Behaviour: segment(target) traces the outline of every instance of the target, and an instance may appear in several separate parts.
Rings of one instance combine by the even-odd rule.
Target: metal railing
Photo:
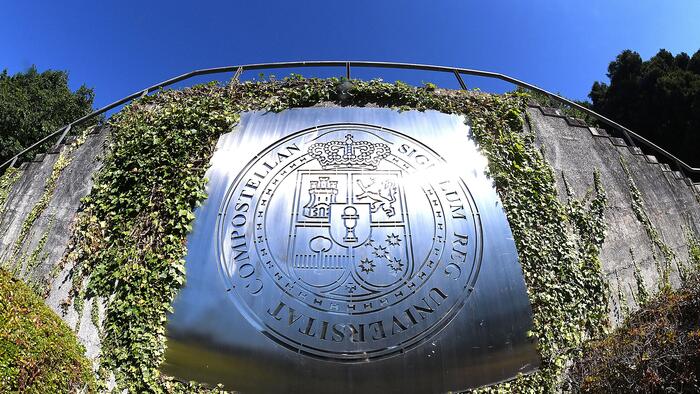
[[[252,64],[212,68],[196,70],[161,82],[116,101],[78,119],[43,138],[25,149],[1,165],[0,169],[16,163],[19,158],[54,137],[59,136],[56,147],[60,144],[71,129],[87,121],[97,117],[119,106],[150,93],[188,79],[198,76],[233,72],[233,80],[238,80],[244,71],[276,69],[284,68],[327,67],[345,67],[345,77],[350,80],[352,68],[384,68],[417,70],[450,73],[454,75],[462,89],[467,88],[461,75],[468,75],[496,79],[511,83],[517,86],[546,95],[557,102],[561,103],[580,111],[617,130],[630,146],[636,146],[635,142],[651,149],[676,167],[686,176],[700,180],[700,168],[692,167],[662,148],[636,133],[610,119],[572,101],[531,84],[519,80],[504,74],[479,70],[432,65],[388,62],[360,61],[299,61],[295,62],[283,62]]]

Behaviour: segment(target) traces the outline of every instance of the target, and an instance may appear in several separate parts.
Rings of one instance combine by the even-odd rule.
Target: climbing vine
[[[14,167],[9,167],[3,174],[0,178],[0,213],[3,211],[5,203],[8,197],[10,191],[12,187],[19,178],[21,174],[20,170]]]
[[[616,285],[617,294],[616,292],[618,302],[615,304],[616,310],[616,316],[618,321],[624,320],[630,313],[630,309],[627,298],[624,291],[617,271],[615,271],[615,275],[617,287]]]
[[[659,276],[658,292],[651,294],[647,287],[631,248],[630,253],[633,265],[636,291],[630,286],[630,291],[639,309],[632,313],[627,308],[622,324],[610,335],[598,338],[585,344],[582,356],[576,359],[568,374],[568,379],[577,392],[697,392],[700,388],[697,373],[700,350],[698,343],[700,336],[698,313],[700,305],[700,241],[689,227],[683,226],[688,248],[688,257],[684,263],[663,241],[659,232],[648,216],[641,194],[634,181],[624,159],[620,156],[620,163],[626,175],[632,208],[636,218],[643,227],[651,243],[653,257]],[[672,289],[670,281],[671,270],[675,262],[681,282],[679,289]],[[626,308],[626,302],[618,280],[618,300]],[[659,261],[659,251],[663,260]]]
[[[629,250],[633,265],[633,275],[635,280],[636,286],[636,294],[635,299],[637,303],[640,307],[646,304],[650,300],[650,295],[647,289],[644,278],[642,274],[639,266],[635,259],[634,254],[631,248]],[[635,295],[634,291],[632,294]]]
[[[564,177],[568,203],[562,203],[557,198],[554,175],[540,152],[534,147],[532,135],[524,134],[515,123],[498,138],[488,138],[494,135],[483,128],[484,134],[477,137],[489,159],[489,166],[506,211],[516,243],[532,305],[535,325],[533,333],[537,338],[542,362],[540,370],[533,374],[521,377],[512,382],[484,389],[483,392],[554,392],[562,385],[561,376],[567,363],[578,354],[578,349],[585,338],[600,335],[607,326],[607,286],[598,257],[605,234],[604,212],[607,200],[597,172],[593,175],[593,188],[582,200],[575,199]]]
[[[31,274],[38,265],[47,258],[48,252],[44,251],[50,233],[53,229],[55,222],[55,214],[51,214],[47,225],[35,248],[31,252],[27,251],[19,261],[21,262],[15,267],[20,267],[24,264],[24,272],[25,274],[23,278],[37,294],[40,294],[40,286],[41,280],[33,280]],[[20,272],[16,271],[15,276],[20,278]]]
[[[34,205],[22,224],[19,234],[15,241],[11,255],[2,264],[3,267],[11,267],[13,273],[17,274],[22,270],[22,266],[26,261],[26,256],[22,257],[19,254],[28,236],[33,225],[42,214],[48,206],[58,185],[58,180],[63,171],[71,163],[73,151],[84,142],[87,134],[83,135],[60,152],[59,156],[53,165],[52,170],[44,186],[44,189],[39,199]],[[48,235],[48,232],[45,233],[43,237]],[[43,245],[40,241],[41,248],[43,249]],[[33,257],[38,258],[38,255]]]
[[[100,296],[107,300],[105,321],[102,326],[102,345],[101,366],[115,374],[120,388],[127,388],[133,392],[162,392],[166,386],[158,371],[164,352],[165,315],[184,278],[185,237],[191,228],[194,206],[204,199],[204,173],[218,135],[229,130],[238,118],[224,89],[207,86],[190,91],[170,91],[127,107],[113,118],[110,152],[90,194],[84,201],[85,210],[79,215],[75,254],[77,261],[74,284],[83,285],[82,277],[87,277],[86,297]]]
[[[690,228],[686,228],[686,237],[688,245],[688,259],[687,270],[693,272],[700,272],[700,239]]]
[[[57,186],[57,182],[62,172],[70,163],[70,157],[66,154],[61,154],[53,165],[52,170],[44,188],[43,192],[38,201],[33,207],[23,222],[20,233],[15,242],[14,253],[15,254],[20,250],[30,232],[32,226],[45,210],[49,203]]]
[[[654,260],[657,264],[657,269],[659,277],[659,291],[667,291],[671,289],[670,277],[673,263],[678,264],[676,261],[676,256],[672,249],[662,240],[658,230],[648,217],[642,196],[631,174],[624,158],[621,155],[619,160],[627,179],[628,187],[632,203],[632,209],[637,219],[643,227],[648,237],[652,244],[653,256]],[[662,255],[663,261],[659,262],[654,248],[658,249]]]
[[[191,229],[194,208],[206,198],[204,175],[219,136],[231,130],[243,110],[281,111],[292,107],[306,107],[329,102],[341,105],[390,107],[400,110],[432,110],[466,115],[481,151],[489,158],[489,172],[496,184],[516,242],[534,314],[533,340],[537,341],[543,364],[539,372],[487,390],[491,391],[552,392],[560,383],[560,374],[584,338],[601,333],[607,323],[607,291],[598,256],[605,232],[603,213],[607,201],[597,173],[593,175],[593,188],[584,198],[577,200],[570,191],[568,203],[558,201],[553,172],[533,143],[533,135],[523,131],[527,95],[518,92],[499,96],[475,92],[437,90],[433,84],[415,88],[403,83],[388,84],[381,81],[350,81],[334,79],[305,79],[295,76],[283,80],[234,84],[225,87],[211,84],[144,97],[123,109],[110,120],[112,135],[109,153],[80,214],[72,248],[74,296],[84,291],[86,297],[99,297],[106,301],[102,332],[101,370],[114,372],[118,387],[133,392],[187,392],[205,389],[199,386],[181,384],[159,374],[164,355],[166,314],[184,279],[185,238]]]

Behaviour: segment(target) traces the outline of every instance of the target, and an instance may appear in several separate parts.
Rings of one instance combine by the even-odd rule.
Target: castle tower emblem
[[[303,211],[304,216],[310,218],[327,218],[329,214],[331,204],[336,203],[336,200],[338,192],[338,182],[329,180],[331,178],[321,176],[316,180],[310,181],[310,186],[308,190],[309,198],[308,203],[304,206]]]

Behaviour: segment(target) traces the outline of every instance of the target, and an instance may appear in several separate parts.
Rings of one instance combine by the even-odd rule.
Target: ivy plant
[[[0,213],[2,213],[6,202],[12,187],[19,178],[21,174],[20,170],[14,167],[8,167],[5,171],[1,177],[0,175]]]
[[[242,111],[257,110],[275,111],[331,103],[339,105],[392,107],[398,110],[430,110],[467,115],[475,141],[489,160],[489,172],[497,188],[513,232],[534,313],[533,340],[537,341],[543,364],[539,371],[485,391],[551,392],[559,388],[561,373],[585,337],[602,333],[607,323],[607,289],[598,257],[604,237],[605,194],[596,174],[590,194],[579,200],[570,194],[568,204],[558,200],[553,172],[534,143],[534,137],[523,129],[527,97],[523,92],[495,95],[472,91],[444,91],[429,85],[416,88],[400,82],[391,84],[376,80],[306,79],[294,76],[282,80],[236,83],[226,86],[211,84],[180,90],[168,90],[135,101],[109,120],[112,132],[110,150],[80,213],[70,257],[74,263],[73,276],[75,303],[81,306],[83,296],[106,300],[102,337],[101,370],[114,373],[119,388],[134,392],[183,392],[209,389],[195,384],[184,385],[160,374],[159,367],[164,358],[166,313],[185,279],[186,236],[191,229],[195,209],[206,197],[204,175],[219,136],[232,130]]]

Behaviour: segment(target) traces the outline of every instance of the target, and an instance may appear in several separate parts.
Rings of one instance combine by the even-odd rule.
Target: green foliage
[[[63,153],[63,151],[54,164],[50,175],[44,187],[44,191],[39,199],[23,222],[20,232],[15,244],[15,253],[21,248],[29,233],[33,224],[41,215],[48,206],[49,203],[57,186],[57,182],[62,172],[70,163],[71,159],[68,153]]]
[[[673,265],[678,263],[674,252],[662,239],[658,230],[648,217],[643,199],[639,190],[623,157],[620,156],[619,160],[627,178],[628,187],[632,203],[632,209],[637,219],[643,227],[652,245],[654,259],[657,264],[657,269],[659,276],[659,290],[663,291],[667,291],[671,289],[670,277]],[[657,248],[662,254],[663,261],[659,262],[656,250]]]
[[[616,315],[619,320],[622,320],[628,317],[630,313],[630,309],[627,298],[624,291],[617,271],[615,271],[615,275],[617,287],[617,299],[618,301],[616,307],[617,307],[616,311],[617,315]]]
[[[109,299],[103,329],[102,366],[114,372],[121,387],[127,387],[133,392],[153,391],[158,392],[163,390],[158,368],[163,358],[165,326],[165,315],[184,278],[185,237],[191,229],[194,206],[206,197],[204,174],[219,135],[229,130],[239,117],[233,112],[225,90],[211,85],[186,92],[168,91],[152,101],[158,105],[151,106],[146,100],[128,107],[114,117],[110,152],[90,194],[84,201],[85,209],[79,218],[76,255],[79,264],[76,268],[80,274],[74,284],[82,285],[82,275],[89,275],[86,296]]]
[[[524,88],[518,87],[515,91],[528,94],[531,102],[540,106],[554,108],[559,110],[561,114],[567,116],[584,120],[591,125],[597,125],[598,123],[597,119],[592,117],[586,113],[576,108],[556,100],[545,94],[536,91],[532,91]],[[582,101],[574,100],[575,103],[587,108],[591,109],[591,104],[586,101]],[[559,95],[561,94],[557,93],[555,94]]]
[[[690,229],[686,229],[686,236],[688,244],[688,270],[700,272],[700,239]]]
[[[78,226],[71,258],[76,259],[73,295],[80,294],[84,280],[88,280],[84,295],[108,300],[103,325],[101,368],[115,373],[119,387],[132,392],[186,392],[206,389],[199,386],[186,386],[161,376],[158,369],[164,355],[166,314],[184,279],[185,239],[191,228],[194,208],[206,197],[204,175],[218,137],[232,128],[242,110],[280,110],[328,102],[356,106],[374,105],[399,109],[435,110],[469,116],[474,137],[490,161],[489,170],[495,181],[513,231],[536,319],[532,335],[537,339],[544,363],[540,372],[494,390],[549,392],[556,386],[562,369],[584,337],[601,332],[607,319],[607,289],[601,274],[598,252],[604,237],[605,195],[595,174],[593,196],[588,203],[571,198],[567,205],[558,201],[552,171],[534,145],[532,135],[522,133],[526,96],[518,93],[498,96],[474,92],[437,90],[428,85],[418,88],[398,82],[305,79],[296,76],[277,81],[236,83],[223,88],[212,84],[145,97],[125,108],[111,120],[112,140],[110,151],[78,218]]]
[[[18,236],[13,247],[11,255],[1,264],[3,268],[7,268],[12,267],[12,271],[17,274],[21,271],[26,262],[26,256],[20,256],[20,252],[26,240],[30,233],[32,226],[43,213],[48,206],[52,198],[58,184],[58,180],[62,172],[70,163],[72,159],[72,154],[85,140],[86,136],[84,134],[69,146],[61,151],[44,186],[44,191],[27,216],[24,220]],[[29,274],[29,269],[33,268],[29,263],[26,270]],[[33,257],[38,259],[38,255]]]
[[[22,173],[18,169],[13,167],[8,167],[5,171],[1,177],[0,175],[0,213],[2,213],[4,208],[5,203],[9,195],[9,193],[12,187],[19,178]]]
[[[423,84],[423,88],[429,91],[434,91],[437,89],[437,85],[433,84],[435,83],[428,82],[424,82]]]
[[[629,319],[611,335],[587,344],[580,358],[574,364],[569,375],[570,384],[575,392],[594,393],[662,392],[671,393],[700,392],[700,293],[700,274],[696,270],[679,290],[661,293],[642,308],[631,315]]]
[[[91,112],[94,98],[94,91],[84,85],[73,92],[68,88],[68,72],[49,70],[39,73],[33,65],[25,72],[9,76],[7,70],[0,72],[0,164],[6,161],[26,147],[42,138],[46,135]]]
[[[632,249],[630,247],[630,253],[633,264],[634,271],[633,274],[635,280],[637,293],[636,294],[636,300],[639,306],[645,305],[650,299],[650,295],[647,289],[643,276],[639,267],[634,257]]]
[[[44,251],[49,235],[53,229],[55,221],[55,216],[53,213],[50,218],[47,226],[38,243],[32,252],[24,256],[21,260],[24,261],[25,268],[24,270],[25,274],[24,279],[38,295],[39,294],[41,281],[40,280],[36,281],[31,279],[31,274],[40,263],[45,260],[47,256],[47,252]]]
[[[637,287],[632,293],[640,309],[631,314],[627,311],[624,324],[611,334],[588,342],[567,375],[567,385],[572,392],[598,393],[621,392],[700,392],[700,280],[700,241],[690,228],[684,227],[688,245],[688,261],[682,264],[675,254],[661,239],[660,234],[647,215],[642,197],[624,160],[620,157],[620,163],[628,178],[628,186],[632,202],[632,208],[638,221],[642,224],[651,242],[660,279],[659,290],[655,295],[650,294],[645,285],[643,277],[631,249],[635,280]],[[676,263],[681,281],[681,288],[673,290],[669,280],[672,262]],[[618,279],[618,299],[625,304],[624,295],[620,288]],[[663,255],[663,265],[659,266],[657,250]]]
[[[643,61],[638,53],[628,50],[623,51],[608,67],[609,85],[601,82],[594,82],[589,95],[594,110],[628,127],[673,153],[693,166],[700,166],[700,160],[696,150],[700,143],[700,102],[700,49],[691,57],[682,52],[675,56],[663,49],[647,61]]]
[[[0,268],[0,392],[54,393],[85,392],[94,392],[96,387],[90,361],[85,358],[84,350],[68,327],[43,302],[37,295],[19,280],[13,279],[9,273]]]
[[[504,112],[497,110],[498,105],[487,105],[491,109],[485,118],[472,118],[476,138],[488,158],[491,175],[495,181],[511,227],[524,273],[534,316],[534,335],[537,339],[542,361],[541,370],[511,382],[480,390],[484,392],[528,392],[535,393],[556,391],[560,383],[560,376],[567,362],[578,354],[577,349],[585,338],[601,334],[607,326],[607,285],[603,276],[598,256],[605,234],[604,214],[606,199],[597,171],[593,178],[594,188],[581,200],[574,199],[569,187],[565,182],[569,201],[563,205],[557,198],[554,176],[549,166],[533,142],[533,134],[522,134],[522,104]]]

